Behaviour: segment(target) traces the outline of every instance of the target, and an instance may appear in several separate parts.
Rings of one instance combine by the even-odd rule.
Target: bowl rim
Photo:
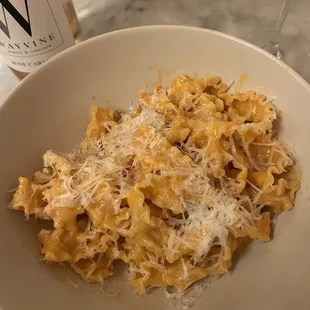
[[[61,58],[72,53],[81,47],[109,37],[127,33],[131,34],[135,32],[154,30],[163,30],[167,29],[172,30],[182,30],[205,33],[221,37],[231,41],[235,41],[243,45],[264,55],[264,57],[268,57],[284,69],[291,75],[310,93],[310,84],[297,72],[278,58],[259,47],[240,38],[218,31],[199,27],[178,25],[147,25],[145,26],[139,26],[122,29],[109,32],[96,36],[74,45],[54,56],[36,70],[21,80],[18,84],[7,96],[0,106],[0,113],[9,103],[16,93],[18,93],[20,88],[27,86],[28,83],[50,67]]]

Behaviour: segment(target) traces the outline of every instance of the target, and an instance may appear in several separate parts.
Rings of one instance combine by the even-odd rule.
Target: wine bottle
[[[62,51],[73,45],[81,39],[81,32],[79,24],[72,0],[0,0],[0,52],[8,65],[18,77],[22,78],[33,71],[52,57]]]

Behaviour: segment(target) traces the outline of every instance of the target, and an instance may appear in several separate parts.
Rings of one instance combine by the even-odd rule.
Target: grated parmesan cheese
[[[116,114],[112,111],[103,111],[96,107],[87,131],[88,136],[75,151],[69,154],[57,153],[49,149],[43,157],[44,169],[34,175],[33,182],[21,183],[9,208],[25,212],[26,217],[33,214],[37,217],[54,221],[55,230],[41,232],[42,254],[59,262],[59,252],[84,279],[101,282],[111,274],[114,260],[121,259],[127,264],[130,278],[139,294],[145,294],[148,288],[153,286],[168,287],[166,293],[179,307],[187,309],[201,295],[209,280],[200,282],[194,286],[190,285],[207,276],[226,272],[230,266],[232,253],[246,240],[238,238],[258,238],[265,241],[269,239],[270,213],[261,214],[264,200],[269,199],[266,204],[271,207],[273,202],[268,195],[276,195],[275,207],[278,213],[289,207],[277,206],[281,198],[290,208],[299,183],[285,166],[293,166],[293,160],[287,155],[286,147],[272,137],[272,122],[276,117],[276,110],[268,105],[263,109],[253,91],[238,95],[241,99],[239,112],[228,113],[235,99],[227,93],[230,87],[222,84],[220,78],[207,77],[194,81],[183,75],[172,81],[170,89],[156,88],[152,94],[141,93],[138,105],[132,105],[129,113]],[[246,121],[244,115],[253,116],[253,121]],[[252,101],[252,97],[259,102],[259,109]],[[80,252],[78,260],[71,252]],[[175,141],[174,145],[167,141]],[[48,240],[53,235],[54,240]]]

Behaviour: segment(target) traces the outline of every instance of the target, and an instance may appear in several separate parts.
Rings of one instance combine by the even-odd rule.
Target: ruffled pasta
[[[114,261],[121,260],[128,265],[130,280],[138,294],[145,294],[147,287],[173,287],[180,293],[193,283],[210,275],[224,274],[230,268],[234,253],[241,251],[254,239],[269,241],[272,216],[292,208],[296,192],[301,184],[293,161],[284,145],[274,137],[272,125],[276,117],[275,107],[264,96],[253,91],[232,94],[219,77],[206,77],[194,80],[182,74],[174,78],[167,89],[158,86],[153,93],[140,93],[139,98],[139,107],[130,113],[120,115],[114,111],[93,107],[85,139],[74,153],[66,154],[47,151],[43,157],[44,169],[35,173],[32,180],[21,178],[9,208],[30,215],[53,222],[53,230],[42,230],[38,235],[44,260],[48,263],[67,263],[87,281],[101,282],[113,273]]]

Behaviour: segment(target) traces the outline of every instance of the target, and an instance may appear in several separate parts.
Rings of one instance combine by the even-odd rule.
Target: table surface
[[[152,0],[73,0],[80,22],[84,38],[87,39],[111,31],[124,28],[143,25],[165,24],[186,25],[212,29],[227,33],[247,40],[255,44],[264,47],[264,42],[268,42],[268,37],[270,30],[275,29],[276,22],[283,0]],[[291,6],[282,30],[280,46],[283,50],[283,60],[299,73],[303,78],[310,82],[310,0],[291,0]],[[18,79],[6,65],[0,56],[0,105],[19,82]]]

